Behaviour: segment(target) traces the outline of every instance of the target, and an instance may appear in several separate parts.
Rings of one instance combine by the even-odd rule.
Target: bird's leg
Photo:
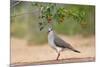
[[[57,61],[60,55],[60,52],[59,52],[57,57],[56,59]]]

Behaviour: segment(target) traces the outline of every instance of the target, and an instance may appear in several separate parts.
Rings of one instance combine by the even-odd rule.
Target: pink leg
[[[56,59],[57,61],[60,55],[60,52],[59,52],[57,57]]]

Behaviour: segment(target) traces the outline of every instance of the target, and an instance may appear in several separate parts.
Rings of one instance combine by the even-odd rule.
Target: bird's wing
[[[55,45],[59,47],[71,49],[73,50],[74,48],[68,43],[63,40],[57,36],[55,35],[54,39],[55,37],[54,41]]]

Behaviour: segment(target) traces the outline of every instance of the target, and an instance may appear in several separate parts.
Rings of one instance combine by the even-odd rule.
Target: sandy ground
[[[27,45],[27,41],[22,39],[12,38],[11,39],[11,65],[12,63],[25,62],[37,62],[49,60],[55,60],[57,56],[57,53],[47,44],[40,46],[35,45],[31,46]],[[84,38],[80,36],[68,37],[70,36],[64,36],[60,35],[61,38],[67,42],[71,43],[73,47],[80,51],[82,53],[76,53],[72,51],[67,50],[62,52],[61,51],[61,55],[59,59],[72,58],[78,58],[91,57],[95,57],[95,38],[94,36],[90,37]]]

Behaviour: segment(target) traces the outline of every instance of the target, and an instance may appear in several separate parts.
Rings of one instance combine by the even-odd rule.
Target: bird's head
[[[52,28],[48,28],[48,32],[49,34],[52,30]]]

